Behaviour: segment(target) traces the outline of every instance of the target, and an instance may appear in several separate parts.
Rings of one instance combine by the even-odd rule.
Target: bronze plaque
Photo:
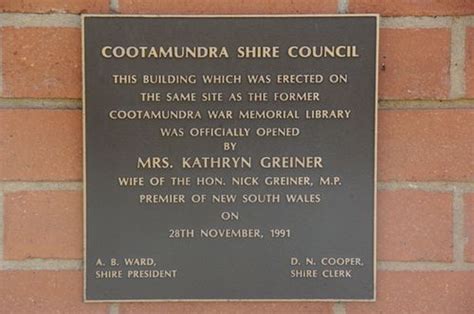
[[[85,215],[85,301],[250,300],[375,300],[375,203],[376,117],[378,15],[290,16],[150,16],[84,15],[83,20],[83,75]]]

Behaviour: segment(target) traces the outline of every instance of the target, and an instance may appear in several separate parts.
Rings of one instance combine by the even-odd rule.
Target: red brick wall
[[[0,75],[0,313],[179,313],[186,312],[209,313],[390,313],[408,312],[429,313],[474,313],[474,1],[470,0],[266,0],[82,0],[0,0]],[[379,113],[378,292],[376,303],[200,303],[82,304],[82,284],[81,113],[80,12],[97,13],[187,13],[191,14],[236,13],[344,13],[376,12],[383,15],[381,20]]]

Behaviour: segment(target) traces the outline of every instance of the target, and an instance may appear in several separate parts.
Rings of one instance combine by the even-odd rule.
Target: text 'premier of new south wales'
[[[251,300],[374,300],[375,240],[375,168],[377,57],[378,17],[374,15],[312,16],[140,16],[86,15],[83,19],[85,174],[85,301]]]

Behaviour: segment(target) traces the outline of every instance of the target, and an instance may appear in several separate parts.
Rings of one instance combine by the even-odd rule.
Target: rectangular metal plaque
[[[249,300],[375,300],[375,177],[378,15],[292,16],[148,16],[84,15],[83,20],[83,80],[85,215],[85,301]]]

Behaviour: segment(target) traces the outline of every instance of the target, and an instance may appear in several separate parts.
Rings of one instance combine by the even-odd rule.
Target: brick
[[[378,133],[378,181],[457,181],[468,182],[474,179],[474,139],[472,135],[474,122],[474,111],[467,109],[458,109],[454,110],[447,109],[443,110],[404,110],[380,111]]]
[[[466,238],[465,247],[465,260],[469,262],[474,262],[474,193],[470,193],[465,195],[464,200],[464,210],[465,220],[464,229]]]
[[[108,304],[87,304],[82,302],[82,273],[79,271],[0,271],[0,306],[2,314],[33,313],[73,313],[77,314],[108,313]]]
[[[82,227],[82,193],[78,191],[22,191],[18,192],[6,193],[4,197],[4,258],[10,260],[18,260],[31,258],[72,259],[81,259],[83,238]]]
[[[301,0],[242,0],[240,1],[230,0],[138,0],[120,0],[119,8],[122,13],[150,13],[173,14],[271,14],[284,13],[288,14],[305,13],[335,13],[337,10],[337,0],[321,0],[317,1]]]
[[[0,180],[51,181],[80,180],[82,176],[82,149],[81,112],[77,110],[5,110],[0,110]]]
[[[384,99],[446,99],[449,93],[450,85],[449,69],[450,65],[450,30],[446,28],[437,28],[435,29],[381,29],[380,38],[379,69],[379,96]]]
[[[81,42],[79,29],[54,27],[36,28],[31,27],[21,28],[6,27],[2,29],[3,67],[3,96],[9,97],[40,98],[81,98]]]
[[[452,260],[452,208],[453,198],[451,193],[443,193],[412,190],[397,190],[393,191],[378,191],[377,223],[378,222],[377,248],[378,259],[386,261],[429,261],[448,262]]]
[[[51,13],[55,12],[68,13],[107,13],[109,10],[109,0],[80,0],[82,1],[74,0],[0,0],[0,12],[16,12],[25,13],[29,12],[40,13]]]
[[[285,303],[279,302],[219,302],[177,303],[171,302],[169,303],[125,303],[120,305],[120,314],[127,314],[156,313],[179,314],[183,313],[204,314],[218,314],[222,313],[237,314],[255,313],[264,314],[277,314],[296,313],[301,314],[308,313],[332,313],[332,306],[330,303],[294,302],[289,302]]]
[[[396,0],[349,0],[349,12],[354,13],[378,13],[384,16],[434,16],[457,15],[470,15],[474,13],[474,2],[471,0],[439,0],[435,1],[431,0],[418,0],[414,1]]]
[[[474,98],[474,27],[470,27],[466,29],[466,37],[465,41],[466,47],[465,74],[466,97]]]
[[[346,303],[346,314],[359,314],[382,313],[386,314],[397,313],[471,313],[474,308],[474,271],[468,272],[450,272],[441,271],[437,272],[379,272],[377,279],[377,301],[372,303]]]

